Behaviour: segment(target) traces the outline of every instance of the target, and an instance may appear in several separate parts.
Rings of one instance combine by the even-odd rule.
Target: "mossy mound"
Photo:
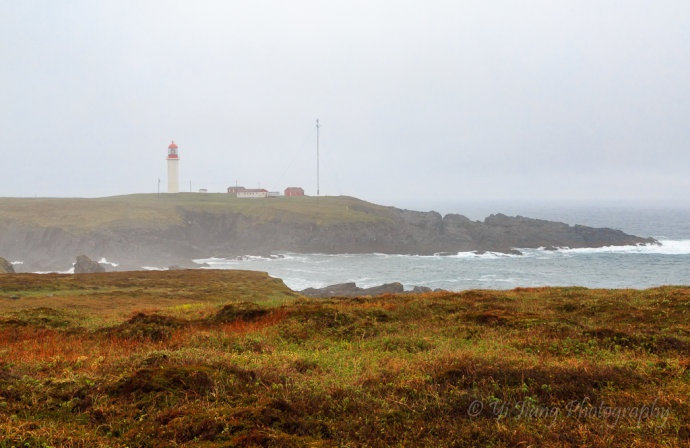
[[[247,322],[253,322],[270,313],[269,310],[251,302],[238,302],[226,305],[211,318],[212,321],[218,323],[229,323],[240,320]]]
[[[143,340],[148,340],[156,342],[169,340],[174,330],[184,327],[188,325],[187,321],[172,317],[158,314],[152,314],[138,313],[127,321],[119,325],[101,330],[102,333],[124,339]]]
[[[111,394],[116,396],[146,394],[156,392],[166,392],[171,393],[182,392],[203,395],[209,392],[214,385],[210,370],[203,366],[158,366],[160,367],[143,368],[117,382],[110,390]]]

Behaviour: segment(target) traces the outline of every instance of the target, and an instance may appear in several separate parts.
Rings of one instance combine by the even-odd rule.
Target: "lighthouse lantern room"
[[[178,147],[173,140],[168,149],[167,161],[168,175],[168,193],[179,193],[179,179],[178,162],[179,164]]]

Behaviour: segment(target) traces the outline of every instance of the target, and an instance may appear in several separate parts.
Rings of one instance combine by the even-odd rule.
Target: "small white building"
[[[236,198],[268,198],[268,191],[264,189],[244,189],[236,192]]]

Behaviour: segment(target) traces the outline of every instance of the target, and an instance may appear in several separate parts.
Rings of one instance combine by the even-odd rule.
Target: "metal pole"
[[[319,127],[320,129],[319,119],[316,119],[317,141],[317,198],[320,194],[320,182],[319,163]]]

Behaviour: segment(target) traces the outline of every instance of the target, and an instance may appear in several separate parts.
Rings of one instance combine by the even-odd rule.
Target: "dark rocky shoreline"
[[[358,287],[354,282],[344,283],[331,285],[321,288],[309,288],[299,291],[303,295],[313,298],[326,298],[339,297],[348,298],[368,296],[376,296],[386,294],[400,294],[406,292],[402,284],[398,282],[389,283],[367,288]],[[406,291],[412,293],[417,293],[432,292],[431,288],[420,286],[416,286],[410,291]]]

